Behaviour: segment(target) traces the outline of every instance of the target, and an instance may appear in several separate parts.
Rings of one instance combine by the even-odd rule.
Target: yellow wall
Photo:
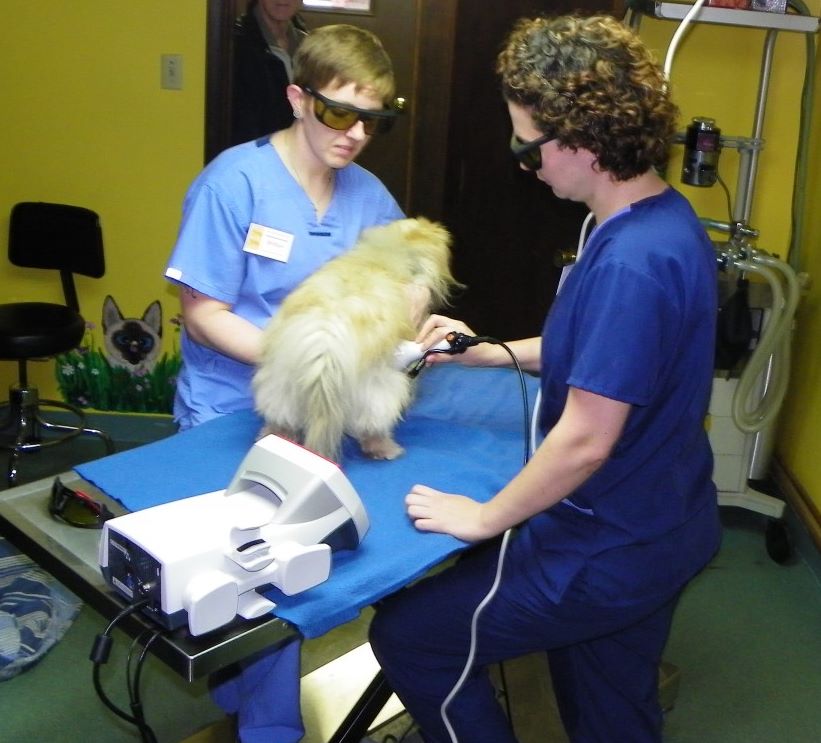
[[[201,167],[203,146],[205,27],[204,0],[142,0],[136,3],[84,0],[74,2],[5,0],[0,28],[0,97],[4,114],[0,119],[0,224],[4,250],[9,207],[20,200],[47,200],[88,206],[101,213],[109,268],[104,280],[79,279],[84,311],[96,320],[105,294],[114,295],[125,314],[140,315],[152,299],[161,298],[166,314],[166,346],[172,335],[167,316],[176,311],[176,299],[160,276],[174,237],[184,190]],[[782,420],[777,454],[811,498],[821,507],[821,471],[816,462],[821,446],[821,313],[818,306],[821,277],[821,210],[815,209],[821,178],[821,66],[816,74],[814,127],[802,268],[815,279],[799,310],[792,383]],[[693,116],[713,116],[727,135],[750,135],[763,40],[763,32],[703,26],[694,27],[680,46],[672,71],[672,83],[685,123]],[[778,40],[764,136],[768,143],[763,153],[751,222],[761,231],[760,248],[784,255],[789,242],[793,163],[798,127],[798,101],[804,69],[804,36],[782,33]],[[2,301],[61,295],[54,278],[31,278],[30,273],[14,269],[0,261]],[[159,58],[164,52],[184,55],[184,91],[167,91],[159,87]],[[726,207],[722,190],[681,187],[702,215],[724,218]],[[644,19],[641,32],[662,58],[676,23]],[[52,365],[37,365],[33,378],[46,393],[54,393]],[[734,152],[723,152],[721,172],[730,189],[735,191]],[[15,365],[0,362],[0,387],[12,381]],[[671,181],[677,182],[678,159],[670,170]],[[810,6],[818,14],[818,0]]]
[[[798,312],[794,346],[794,356],[791,391],[783,412],[781,431],[783,443],[779,450],[780,459],[810,497],[818,512],[821,512],[821,468],[818,463],[821,450],[821,210],[818,205],[821,191],[821,58],[816,54],[815,95],[810,153],[810,167],[807,188],[807,207],[804,219],[805,239],[802,269],[810,274],[812,282],[810,291],[803,298]]]
[[[677,48],[671,71],[671,83],[674,96],[681,109],[681,129],[695,116],[707,116],[715,119],[724,136],[751,136],[760,69],[764,31],[702,24],[692,26]],[[761,154],[750,223],[762,232],[757,245],[768,252],[786,255],[790,236],[790,196],[792,189],[792,166],[798,131],[798,108],[804,60],[803,35],[781,33],[777,41],[764,128],[765,146]],[[687,196],[701,216],[728,220],[725,192],[718,186],[701,188],[684,185],[679,179],[683,146],[674,149],[668,179]],[[641,34],[656,51],[660,61],[664,61],[670,38],[677,26],[677,22],[642,19]],[[719,171],[731,194],[736,192],[738,152],[726,147],[721,154]]]
[[[124,315],[140,317],[152,300],[160,299],[166,315],[166,338],[173,338],[167,317],[177,312],[178,304],[161,275],[175,236],[185,189],[202,166],[204,140],[205,0],[141,0],[137,2],[4,0],[0,39],[0,97],[3,113],[0,119],[0,245],[5,256],[9,210],[16,201],[52,201],[89,207],[101,215],[108,271],[101,281],[78,276],[78,292],[85,318],[99,326],[104,295],[112,294]],[[11,267],[4,258],[0,263],[1,301],[31,299],[62,300],[58,276]],[[166,53],[183,54],[183,91],[160,88],[160,55]],[[30,365],[32,380],[46,397],[56,395],[52,363]],[[16,370],[16,364],[0,361],[0,384],[5,391]],[[97,330],[94,342],[102,342]]]
[[[780,420],[775,454],[814,503],[821,509],[821,470],[817,462],[821,444],[821,317],[819,310],[819,288],[821,284],[821,215],[817,207],[821,170],[821,70],[815,70],[816,96],[813,118],[810,161],[801,269],[815,278],[808,292],[802,297],[795,335],[795,346],[790,389]],[[701,24],[692,26],[683,39],[674,58],[671,74],[674,95],[682,110],[683,125],[696,115],[714,118],[725,136],[751,136],[764,41],[764,31]],[[780,32],[776,44],[763,133],[765,145],[761,155],[750,222],[761,234],[756,245],[785,259],[791,237],[791,201],[799,119],[799,104],[806,63],[806,43],[804,34]],[[700,215],[727,220],[726,198],[721,187],[699,188],[679,184],[681,147],[667,176],[689,198]],[[641,33],[663,61],[677,22],[642,19]],[[721,156],[720,173],[733,194],[736,190],[737,152],[725,148]],[[819,14],[818,0],[810,4],[811,13]]]

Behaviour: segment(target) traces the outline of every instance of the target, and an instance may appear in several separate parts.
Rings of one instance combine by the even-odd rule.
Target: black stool
[[[85,331],[85,321],[80,312],[73,276],[74,272],[99,279],[105,272],[102,235],[98,214],[80,207],[38,202],[23,202],[14,206],[11,213],[8,248],[9,262],[20,267],[58,270],[61,277],[65,304],[38,302],[17,302],[0,304],[0,360],[12,360],[18,363],[18,381],[10,386],[9,400],[0,406],[0,448],[11,452],[6,476],[9,487],[16,485],[18,460],[21,455],[65,442],[82,434],[94,435],[102,440],[108,454],[114,451],[113,441],[104,431],[87,427],[85,414],[79,407],[61,401],[40,399],[37,388],[28,384],[27,361],[48,358],[71,350],[79,345]],[[66,410],[76,417],[73,425],[51,422],[42,417],[42,407]],[[43,431],[55,431],[55,437],[43,438]]]

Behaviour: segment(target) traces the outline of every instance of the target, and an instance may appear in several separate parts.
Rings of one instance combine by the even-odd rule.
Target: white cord
[[[540,411],[541,399],[541,385],[537,391],[537,393],[533,408],[533,412],[531,416],[530,439],[530,454],[533,455],[541,442],[537,440],[539,439],[538,421],[538,416]]]
[[[684,17],[676,30],[668,47],[664,65],[664,73],[665,79],[669,82],[673,59],[677,48],[692,19],[699,11],[706,0],[697,0]]]
[[[447,715],[447,709],[453,699],[461,689],[472,667],[476,651],[478,619],[485,606],[490,602],[495,595],[500,584],[505,555],[512,530],[508,529],[504,534],[500,547],[494,582],[485,596],[474,611],[471,621],[471,630],[469,652],[460,677],[440,706],[440,716],[447,730],[452,743],[458,743],[458,740]],[[536,447],[537,427],[536,423],[541,399],[541,389],[539,389],[534,406],[534,412],[531,418],[530,441],[530,453],[535,452]],[[580,229],[577,247],[575,262],[580,259],[584,248],[587,229],[594,216],[593,212],[589,212],[585,218]],[[557,294],[572,269],[573,264],[564,267],[557,288]]]
[[[504,534],[500,548],[494,581],[490,589],[474,611],[471,622],[471,631],[469,652],[461,675],[443,702],[440,708],[441,718],[447,730],[452,743],[459,743],[447,714],[447,709],[452,700],[461,689],[472,667],[476,651],[478,619],[485,606],[490,602],[497,591],[500,584],[504,558],[512,530],[508,529]]]
[[[580,260],[586,240],[586,232],[588,227],[594,216],[593,212],[589,212],[584,219],[580,229],[574,262],[563,267],[557,287],[556,294],[558,295],[565,281],[576,263]]]

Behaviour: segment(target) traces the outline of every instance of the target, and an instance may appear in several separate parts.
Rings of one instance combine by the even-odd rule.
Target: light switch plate
[[[181,90],[183,87],[183,57],[179,54],[163,54],[161,57],[161,87],[164,89]]]

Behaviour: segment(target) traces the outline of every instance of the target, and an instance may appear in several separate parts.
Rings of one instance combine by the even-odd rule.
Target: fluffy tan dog
[[[394,353],[401,342],[414,339],[418,323],[437,305],[446,302],[451,289],[458,285],[450,271],[450,235],[442,225],[423,219],[405,219],[365,230],[356,245],[315,272],[288,296],[264,332],[262,360],[253,379],[256,408],[266,421],[262,434],[273,433],[287,437],[332,460],[338,460],[344,433],[357,438],[365,454],[376,459],[394,459],[404,451],[393,439],[392,431],[412,397],[411,381],[403,369],[397,367]]]

